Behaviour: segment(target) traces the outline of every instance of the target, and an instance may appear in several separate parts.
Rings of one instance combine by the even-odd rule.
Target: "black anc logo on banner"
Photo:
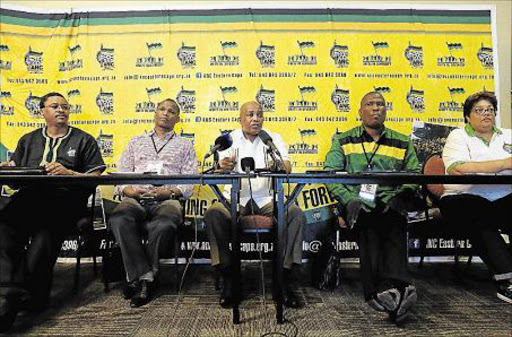
[[[96,58],[100,66],[103,70],[112,70],[115,68],[114,59],[114,49],[112,48],[105,48],[101,43],[100,50],[96,53]]]
[[[30,91],[28,96],[25,101],[25,106],[28,111],[31,118],[41,118],[41,113],[39,105],[40,103],[41,97],[37,96],[33,96],[31,91]]]
[[[350,110],[350,90],[340,89],[336,83],[336,85],[334,90],[331,94],[331,101],[334,105],[337,111],[340,112],[349,112]]]
[[[340,45],[336,43],[336,40],[335,40],[330,50],[330,56],[334,62],[335,66],[339,68],[343,68],[348,67],[349,63],[349,53],[348,46],[344,45]]]
[[[80,43],[76,45],[68,48],[70,56],[70,60],[62,61],[64,62],[59,62],[59,64],[58,68],[59,72],[63,72],[70,71],[76,69],[83,68],[83,59],[79,58],[75,59],[73,58],[74,54],[82,50]]]
[[[156,87],[154,88],[145,88],[148,97],[148,101],[138,102],[136,102],[135,112],[155,112],[156,108],[156,104],[151,101],[151,96],[162,93],[162,91],[160,87]]]
[[[288,111],[317,111],[318,109],[318,103],[315,101],[309,101],[304,99],[304,95],[306,94],[315,93],[316,91],[315,87],[311,86],[306,86],[304,87],[298,86],[298,90],[299,90],[301,96],[301,100],[289,101]]]
[[[228,94],[236,93],[238,91],[236,87],[235,86],[223,87],[221,85],[220,89],[222,96],[222,100],[218,100],[216,101],[210,102],[209,107],[209,111],[238,111],[239,109],[239,102],[237,101],[227,101],[224,97]]]
[[[136,59],[136,63],[135,66],[138,67],[145,67],[149,68],[154,67],[162,67],[164,64],[164,57],[158,57],[151,55],[154,53],[158,50],[164,49],[163,48],[163,44],[159,42],[151,43],[146,42],[146,46],[148,51],[149,56],[139,57]]]
[[[182,45],[179,49],[177,53],[177,57],[180,61],[183,68],[187,69],[188,68],[194,68],[196,65],[196,47],[194,46],[186,46],[182,41]]]
[[[424,91],[414,89],[411,85],[410,89],[407,94],[406,99],[407,103],[408,103],[413,111],[414,112],[424,112],[425,107],[424,96]]]
[[[12,96],[11,92],[7,91],[0,91],[0,115],[7,115],[5,116],[13,115],[14,113],[14,107],[12,106],[8,106],[4,104],[4,98],[12,98]]]
[[[189,139],[194,140],[195,136],[195,134],[194,133],[190,133],[184,132],[183,128],[181,128],[180,135],[181,137]]]
[[[453,56],[453,53],[459,50],[463,50],[463,45],[460,43],[453,43],[445,42],[445,43],[450,54],[450,55],[437,58],[437,66],[442,67],[465,67],[465,58],[461,57],[457,57]]]
[[[39,74],[43,73],[43,52],[39,52],[33,51],[29,45],[29,49],[28,51],[25,55],[24,61],[26,66],[27,66],[27,71],[31,74]]]
[[[1,58],[0,59],[0,69],[3,70],[11,70],[12,66],[12,62],[9,60],[5,60]],[[8,45],[2,44],[0,44],[0,53],[3,53],[9,52],[9,48]],[[0,54],[1,55],[3,54]]]
[[[304,50],[311,49],[315,47],[315,43],[312,41],[301,41],[297,40],[297,43],[300,50],[300,54],[297,54],[288,56],[288,65],[316,65],[317,63],[317,57],[315,56],[309,56],[304,54]]]
[[[318,154],[318,144],[308,144],[305,139],[306,138],[315,136],[317,134],[316,130],[312,129],[303,129],[305,130],[298,129],[301,138],[301,142],[294,144],[289,144],[289,154]]]
[[[391,64],[391,56],[383,56],[379,55],[379,51],[383,49],[387,49],[390,47],[389,46],[388,42],[375,42],[371,42],[375,53],[370,55],[363,55],[362,61],[362,65],[365,66],[390,66]]]
[[[102,130],[100,128],[100,132],[99,135],[96,139],[101,152],[102,157],[113,157],[114,155],[114,136],[111,134],[104,134]]]
[[[105,115],[109,115],[114,113],[114,96],[113,92],[106,92],[101,89],[100,87],[100,91],[96,97],[96,105],[98,106],[100,113],[101,114]]]
[[[262,84],[260,88],[255,97],[256,101],[259,103],[262,108],[263,112],[274,112],[275,110],[275,90],[265,89]]]
[[[384,94],[391,93],[392,91],[390,87],[384,86],[386,87],[374,87],[374,91],[384,96]],[[385,102],[386,110],[389,111],[393,111],[393,102],[386,99],[386,104]]]
[[[260,62],[261,66],[265,68],[269,68],[267,67],[273,68],[275,65],[275,46],[271,45],[266,45],[261,41],[260,40],[260,45],[257,49],[256,52],[256,56]]]
[[[180,107],[183,113],[195,113],[196,109],[196,91],[194,90],[185,90],[183,86],[181,86],[181,90],[177,93],[176,100]]]
[[[485,47],[482,42],[481,46],[477,52],[477,57],[478,59],[481,63],[484,68],[488,68],[489,69],[493,68],[493,49],[489,47]]]
[[[423,47],[421,46],[417,46],[411,45],[410,41],[409,44],[407,48],[405,49],[404,54],[405,58],[408,60],[410,65],[414,68],[422,68],[423,66]]]
[[[67,97],[68,102],[70,105],[70,113],[73,114],[77,114],[82,113],[82,105],[80,104],[75,104],[72,102],[74,99],[74,97],[77,97],[81,95],[81,93],[78,89],[74,89],[67,92],[68,99]]]
[[[220,41],[221,46],[223,54],[219,55],[211,56],[210,59],[210,66],[235,66],[239,65],[240,61],[240,57],[233,55],[227,55],[225,50],[235,48],[239,45],[234,41],[225,41],[227,42]]]
[[[438,110],[441,112],[462,112],[463,110],[463,101],[459,102],[455,101],[454,96],[459,95],[465,94],[466,92],[464,88],[460,87],[456,87],[452,88],[448,87],[449,95],[450,95],[450,99],[449,101],[439,102],[439,105]]]

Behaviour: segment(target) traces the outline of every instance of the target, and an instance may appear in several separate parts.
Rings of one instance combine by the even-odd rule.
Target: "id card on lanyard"
[[[371,184],[367,183],[369,184],[361,184],[359,195],[359,198],[372,202],[374,201],[377,193],[378,185],[379,184]],[[364,143],[361,143],[363,150],[367,163],[367,171],[372,171],[372,161],[380,146],[381,145],[377,142],[375,147],[374,145],[374,150],[369,159],[368,155],[364,146]]]

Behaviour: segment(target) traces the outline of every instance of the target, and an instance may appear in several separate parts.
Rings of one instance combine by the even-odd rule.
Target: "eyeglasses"
[[[492,107],[490,107],[485,109],[481,108],[477,108],[472,111],[478,116],[482,116],[486,114],[496,115],[496,112],[494,108]]]
[[[62,105],[56,104],[52,104],[45,107],[50,108],[56,111],[59,107],[63,110],[68,110],[70,109],[70,105],[66,104],[60,104]]]

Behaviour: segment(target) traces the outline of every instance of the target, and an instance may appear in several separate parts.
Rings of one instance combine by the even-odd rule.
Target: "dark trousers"
[[[493,274],[496,281],[508,280],[512,280],[512,255],[499,231],[500,228],[510,235],[512,235],[512,226],[510,220],[510,213],[512,209],[512,194],[497,200],[493,201],[475,195],[465,194],[449,196],[441,198],[440,203],[441,214],[447,218],[449,226],[462,233],[468,233],[471,242],[477,252]]]
[[[398,213],[391,211],[384,213],[378,211],[374,211],[370,213],[361,212],[355,228],[358,233],[358,241],[360,258],[361,276],[365,300],[369,300],[374,295],[378,292],[394,287],[400,287],[410,284],[410,279],[407,268],[408,263],[406,219]]]
[[[14,293],[20,294],[28,292],[36,303],[44,304],[48,301],[52,284],[53,268],[61,248],[64,238],[72,232],[78,218],[84,215],[85,209],[84,199],[78,200],[63,193],[32,193],[21,190],[12,197],[12,199],[0,213],[0,294],[5,296]]]
[[[154,203],[142,204],[132,198],[124,198],[122,202],[114,209],[109,221],[109,225],[119,245],[121,252],[126,273],[127,281],[131,282],[138,279],[143,275],[151,271],[156,275],[159,268],[159,259],[164,253],[169,251],[173,241],[173,236],[177,227],[182,221],[182,207],[179,201],[175,200],[168,200]],[[142,243],[143,238],[147,236],[147,245]]]
[[[210,241],[211,257],[213,266],[219,265],[223,268],[228,268],[231,264],[231,253],[229,247],[231,240],[231,213],[218,201],[208,209],[204,217],[206,228]],[[306,218],[303,212],[299,207],[292,205],[285,214],[287,215],[286,246],[284,250],[284,268],[291,268],[293,264],[301,264],[302,260],[302,248],[304,229],[306,222]],[[240,216],[255,214],[273,217],[273,204],[269,203],[260,208],[254,203],[245,207],[241,207],[240,212]]]

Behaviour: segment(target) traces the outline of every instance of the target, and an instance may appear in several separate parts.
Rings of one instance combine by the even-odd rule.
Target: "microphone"
[[[281,155],[275,144],[274,144],[272,139],[269,134],[265,131],[261,129],[258,135],[265,145],[266,145],[275,153],[280,157],[281,157]]]
[[[223,151],[227,149],[232,146],[233,141],[231,136],[229,133],[225,133],[215,139],[215,145],[204,157],[204,159],[208,158],[216,152],[219,151]]]
[[[245,157],[241,159],[241,166],[242,170],[246,173],[250,173],[250,172],[255,170],[255,162],[253,158],[251,157]]]

